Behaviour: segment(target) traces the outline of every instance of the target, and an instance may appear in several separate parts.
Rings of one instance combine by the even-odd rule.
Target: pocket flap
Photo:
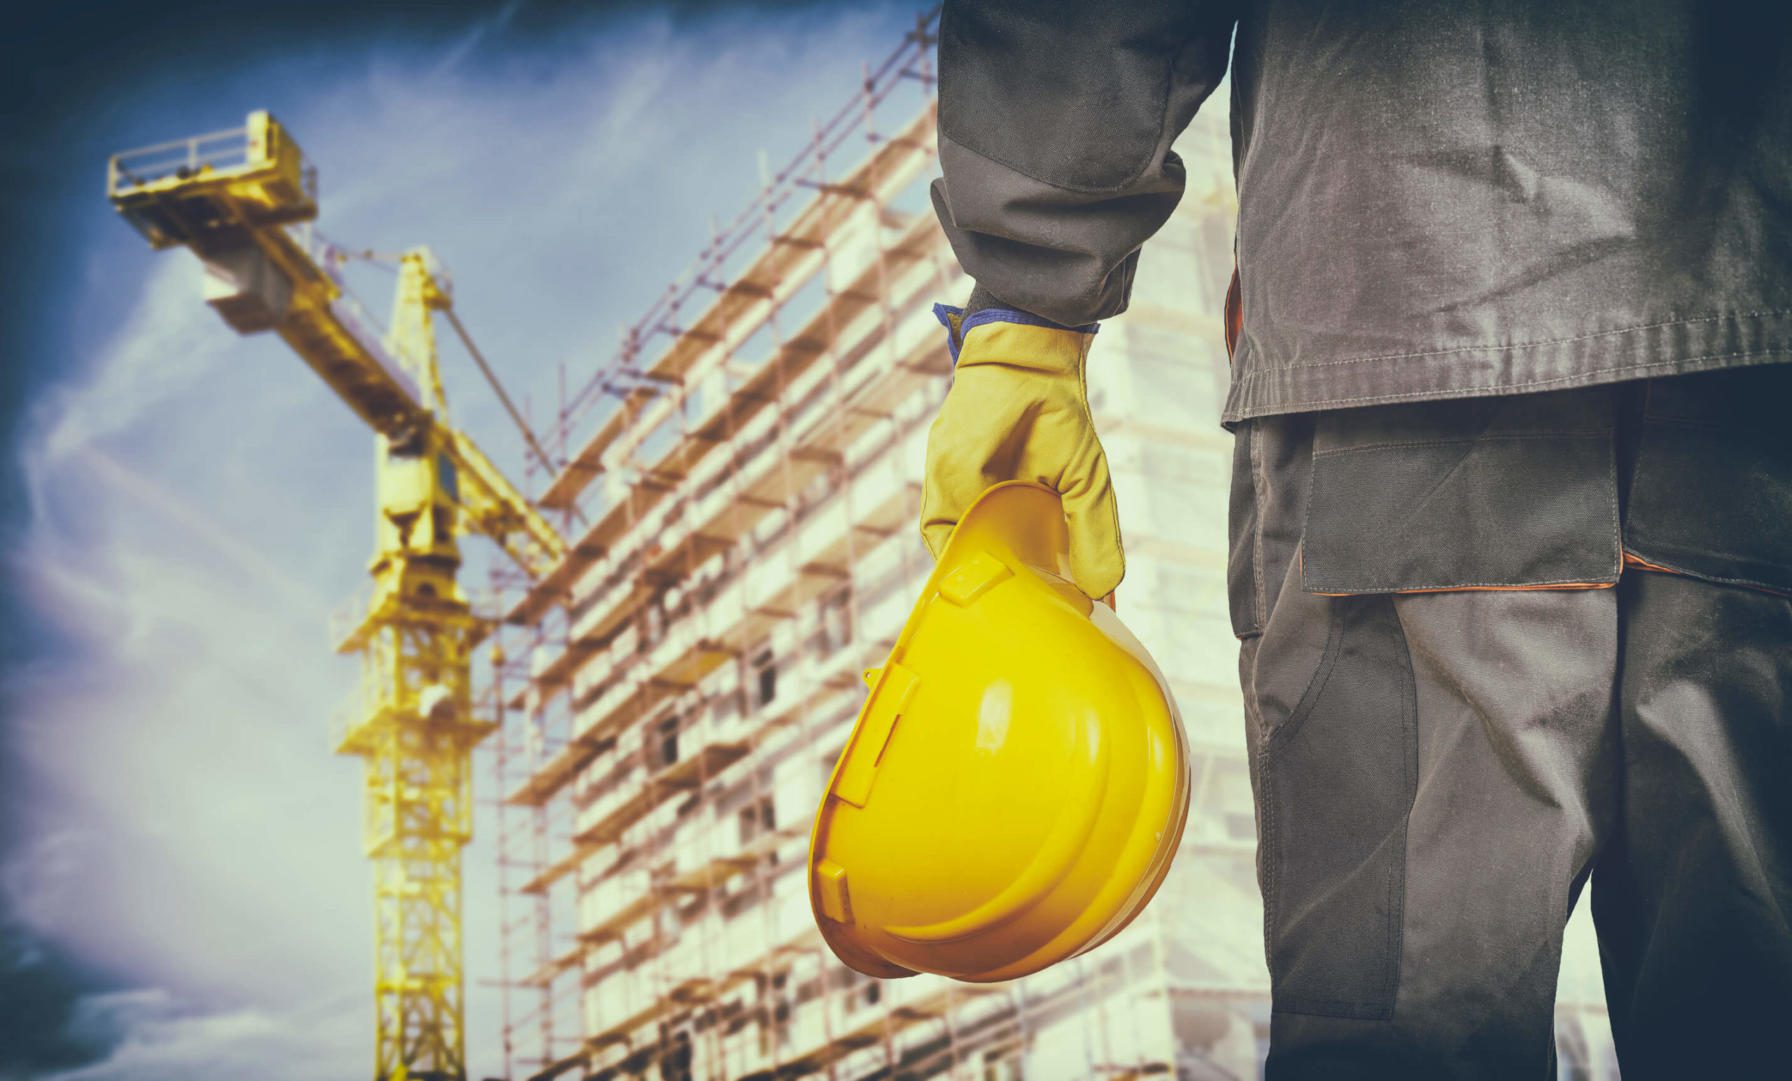
[[[1310,489],[1302,537],[1302,589],[1327,594],[1391,593],[1463,589],[1590,588],[1614,584],[1621,568],[1620,516],[1609,395],[1580,392],[1342,412],[1322,418],[1315,435]]]

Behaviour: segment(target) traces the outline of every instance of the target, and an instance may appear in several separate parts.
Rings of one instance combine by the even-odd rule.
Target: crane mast
[[[187,246],[205,265],[205,298],[239,334],[273,330],[374,431],[377,457],[376,545],[369,602],[339,629],[337,649],[361,656],[362,675],[357,703],[335,726],[335,750],[365,762],[363,848],[374,869],[376,1081],[464,1081],[466,1076],[461,915],[461,851],[472,835],[471,751],[496,726],[474,710],[470,662],[489,625],[473,611],[458,583],[461,536],[482,532],[531,575],[545,574],[565,550],[560,537],[468,436],[448,423],[434,333],[435,314],[451,311],[453,287],[426,248],[398,256],[398,281],[388,332],[382,336],[339,278],[339,255],[304,226],[317,216],[315,177],[295,142],[267,112],[255,112],[244,127],[122,153],[110,161],[108,189],[113,206],[158,249]]]

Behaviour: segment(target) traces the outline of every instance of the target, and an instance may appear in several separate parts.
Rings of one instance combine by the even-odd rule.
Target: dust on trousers
[[[1589,879],[1614,1036],[1625,1079],[1782,1076],[1785,1025],[1792,1022],[1792,423],[1792,365],[1771,365],[1569,391],[1259,418],[1238,424],[1231,508],[1230,605],[1241,652],[1273,1001],[1269,1078],[1553,1078],[1553,1008],[1565,921]]]

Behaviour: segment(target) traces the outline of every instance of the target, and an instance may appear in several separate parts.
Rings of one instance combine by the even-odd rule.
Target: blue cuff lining
[[[963,316],[963,308],[936,303],[933,307],[933,312],[942,325],[948,329],[948,344],[952,360],[956,364],[964,335],[976,327],[993,323],[1006,323],[1044,327],[1080,333],[1095,334],[1100,329],[1097,322],[1074,327],[1056,323],[1025,311],[995,308],[980,309],[968,318],[963,318],[953,334],[952,316]]]
[[[990,323],[999,322],[1036,326],[1082,333],[1095,334],[1099,328],[1098,322],[1077,326],[1066,326],[1025,311],[1006,309],[987,308],[977,311],[961,324],[961,334],[967,333],[972,328]]]

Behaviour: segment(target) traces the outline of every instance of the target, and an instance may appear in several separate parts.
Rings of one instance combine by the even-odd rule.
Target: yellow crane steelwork
[[[544,575],[564,552],[562,539],[468,437],[448,423],[438,368],[434,316],[441,311],[486,368],[452,310],[452,285],[425,248],[398,256],[398,284],[388,333],[380,335],[338,276],[342,255],[305,227],[317,214],[315,175],[286,131],[265,112],[256,112],[245,127],[122,153],[110,160],[108,190],[113,206],[158,249],[187,246],[205,265],[205,299],[241,334],[273,329],[375,433],[378,450],[378,513],[371,602],[339,631],[338,650],[363,657],[360,705],[337,727],[336,751],[365,761],[364,848],[375,869],[376,1081],[465,1081],[460,854],[471,835],[470,751],[495,726],[473,711],[470,658],[488,627],[472,610],[457,581],[460,536],[469,531],[488,535],[529,574]],[[533,452],[542,452],[511,408]]]

